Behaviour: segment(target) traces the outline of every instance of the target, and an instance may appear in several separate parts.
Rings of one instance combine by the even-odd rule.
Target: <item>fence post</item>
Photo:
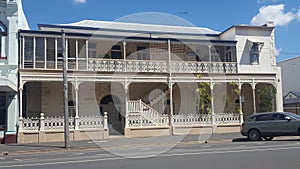
[[[40,131],[44,131],[45,121],[44,113],[41,113],[40,116],[40,129],[39,127]]]
[[[139,99],[139,110],[141,114],[143,112],[142,107],[142,101],[143,100]]]
[[[244,123],[243,118],[243,112],[241,110],[239,115],[240,117],[240,125],[242,125]]]
[[[78,130],[79,128],[79,117],[77,116],[75,116],[74,120],[75,130]]]
[[[104,112],[104,116],[103,121],[104,119],[103,123],[104,129],[108,129],[108,119],[107,112]]]
[[[20,117],[19,120],[19,127],[18,125],[19,129],[17,130],[22,131],[23,131],[23,117]]]

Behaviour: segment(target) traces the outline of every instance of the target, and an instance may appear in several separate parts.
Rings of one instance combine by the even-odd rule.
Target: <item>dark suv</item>
[[[241,132],[242,135],[247,136],[249,140],[256,141],[261,140],[261,137],[268,141],[273,139],[274,137],[279,136],[300,136],[300,117],[299,115],[287,112],[268,112],[266,113],[256,113],[248,117],[242,125]]]

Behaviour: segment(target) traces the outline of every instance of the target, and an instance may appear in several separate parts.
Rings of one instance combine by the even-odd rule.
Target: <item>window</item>
[[[146,47],[144,47],[138,46],[137,49],[137,59],[140,60],[150,60],[149,56],[146,50]]]
[[[282,114],[274,114],[274,120],[285,120],[285,116]]]
[[[4,51],[2,49],[4,42],[2,42],[3,40],[3,36],[7,36],[7,28],[0,20],[0,33],[1,31],[0,36],[0,58],[2,59],[6,59],[6,57],[2,52]]]
[[[253,64],[259,64],[259,44],[257,43],[253,43],[250,51],[250,63]]]
[[[256,118],[256,121],[268,121],[273,120],[273,115],[271,114],[263,114],[265,115],[261,115]]]
[[[97,56],[97,42],[93,42],[89,41],[88,44],[88,54],[89,58],[96,58]]]
[[[36,68],[43,68],[45,65],[45,38],[41,37],[36,37],[36,47],[35,45],[36,50],[35,51],[36,59],[35,63],[36,61]]]
[[[232,62],[233,61],[232,57],[232,53],[231,46],[227,46],[226,49],[226,62]]]
[[[121,46],[119,45],[114,45],[113,47],[112,45],[111,52],[111,58],[114,59],[122,59],[122,55]]]
[[[33,66],[33,50],[34,52],[33,48],[34,44],[33,46],[33,37],[24,37],[25,45],[24,50],[25,54],[24,59],[24,67],[27,68],[32,68]]]
[[[194,52],[187,52],[187,55],[186,53],[188,61],[195,61],[196,59],[196,53]]]
[[[54,63],[55,53],[55,39],[53,38],[48,38],[46,39],[47,49],[46,47],[47,51],[47,61],[53,61]]]

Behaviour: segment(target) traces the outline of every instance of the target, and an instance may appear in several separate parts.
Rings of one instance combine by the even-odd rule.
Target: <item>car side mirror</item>
[[[292,118],[288,116],[285,116],[285,120],[290,121],[292,120]]]

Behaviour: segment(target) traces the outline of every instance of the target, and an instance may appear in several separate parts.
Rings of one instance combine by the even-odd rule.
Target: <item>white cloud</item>
[[[74,3],[79,4],[84,4],[88,1],[86,0],[74,0]]]
[[[279,56],[282,50],[282,48],[278,48],[278,50],[276,47],[275,55],[278,56]]]
[[[293,20],[296,18],[296,14],[289,12],[285,13],[284,11],[285,5],[283,4],[277,4],[279,5],[274,5],[262,6],[260,9],[258,14],[252,18],[251,23],[253,25],[262,25],[268,22],[269,21],[273,21],[275,26],[283,26],[287,25]],[[299,15],[298,16],[300,15],[298,12]]]

